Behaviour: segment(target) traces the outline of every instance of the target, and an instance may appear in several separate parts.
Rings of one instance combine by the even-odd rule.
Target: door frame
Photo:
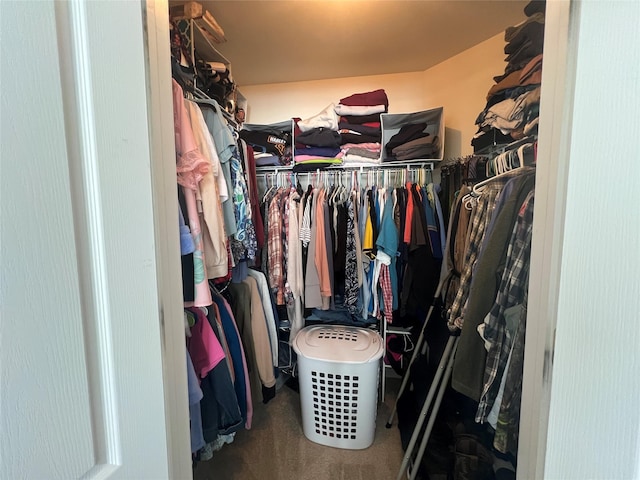
[[[156,249],[157,284],[162,345],[165,412],[169,478],[182,479],[192,478],[192,469],[187,384],[186,355],[181,264],[179,259],[180,245],[178,229],[178,203],[175,164],[175,140],[174,133],[169,28],[169,8],[167,0],[141,0],[141,7],[143,12],[147,77],[148,114],[150,138],[152,188]]]
[[[576,49],[579,2],[564,0],[549,0],[546,7],[544,43],[545,47],[538,146],[538,157],[545,159],[537,167],[535,204],[529,292],[518,462],[518,478],[543,478],[550,399],[554,335],[556,323],[567,184],[568,180],[572,106],[575,81]],[[186,372],[183,367],[185,352],[182,323],[174,321],[182,315],[182,289],[178,257],[170,252],[178,251],[179,241],[175,227],[177,216],[177,195],[175,186],[173,122],[168,25],[168,0],[142,0],[145,20],[149,102],[150,144],[154,160],[152,168],[158,275],[158,291],[161,304],[165,392],[169,469],[172,478],[184,478],[191,475],[190,452],[186,452],[188,444],[188,407],[186,397]]]
[[[546,2],[543,71],[542,77],[538,147],[538,158],[543,159],[536,165],[536,179],[532,245],[530,263],[526,335],[519,437],[517,478],[521,479],[544,478],[544,473],[551,391],[554,346],[561,267],[572,126],[573,98],[577,57],[577,33],[580,3],[566,0],[552,0]]]

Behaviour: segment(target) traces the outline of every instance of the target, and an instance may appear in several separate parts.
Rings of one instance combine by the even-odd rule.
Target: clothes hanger
[[[474,185],[470,194],[475,194],[475,196],[479,196],[482,192],[482,188],[497,178],[504,177],[502,176],[511,175],[515,171],[522,169],[526,166],[523,160],[524,159],[523,154],[519,154],[518,157],[520,161],[517,167],[511,169],[507,168],[505,170],[505,165],[509,165],[508,162],[506,164],[504,158],[504,154],[499,155],[503,157],[499,160],[503,165],[497,169],[499,172],[498,174],[487,179],[477,183]],[[522,145],[518,150],[523,147],[526,147],[526,145]]]
[[[268,183],[269,185],[269,178],[274,174],[270,173],[266,173],[265,176],[265,183],[266,183],[268,187],[267,190],[264,195],[261,203],[265,203],[267,198],[270,194],[274,188],[274,184],[272,184],[269,188]]]
[[[341,204],[341,201],[340,201],[343,189],[342,172],[334,172],[335,182],[335,188],[331,196],[330,200],[332,205],[336,206]]]
[[[349,189],[347,184],[346,173],[344,175],[343,181],[344,180],[340,197],[340,203],[342,204],[346,203],[349,198],[350,193],[350,189]]]

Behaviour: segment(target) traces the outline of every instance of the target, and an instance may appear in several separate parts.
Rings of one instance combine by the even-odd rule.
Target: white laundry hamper
[[[303,428],[304,434],[310,440],[316,443],[343,449],[365,449],[373,443],[377,410],[377,392],[380,368],[380,360],[383,354],[383,341],[378,333],[366,329],[335,325],[309,326],[301,330],[292,343],[297,356]]]

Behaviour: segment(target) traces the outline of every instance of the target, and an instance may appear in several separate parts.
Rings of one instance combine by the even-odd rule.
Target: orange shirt
[[[320,292],[323,297],[331,297],[331,286],[328,262],[325,232],[324,211],[325,193],[325,189],[320,189],[315,203],[316,211],[316,238],[315,263],[318,273],[320,284]]]
[[[411,233],[413,214],[412,188],[411,182],[407,182],[406,185],[407,196],[406,215],[405,225],[403,238],[405,243],[411,243]]]

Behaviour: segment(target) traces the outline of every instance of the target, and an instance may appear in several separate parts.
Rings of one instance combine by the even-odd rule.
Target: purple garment
[[[281,164],[280,159],[278,156],[274,155],[269,155],[271,156],[263,157],[256,157],[256,166],[280,166]]]
[[[179,229],[180,235],[181,255],[187,255],[193,253],[195,250],[195,245],[189,227],[186,225],[181,207],[178,204],[179,216]]]
[[[188,394],[189,400],[190,424],[191,440],[191,452],[195,453],[205,446],[203,434],[200,404],[203,395],[191,358],[188,353],[186,354],[187,366]]]

